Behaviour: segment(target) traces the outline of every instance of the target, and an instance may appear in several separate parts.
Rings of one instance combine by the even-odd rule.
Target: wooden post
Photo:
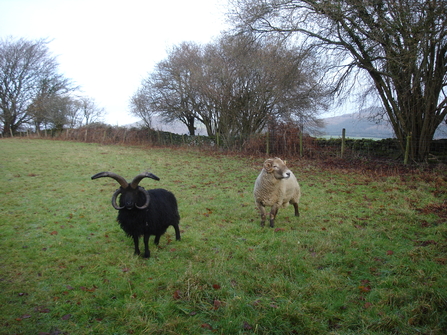
[[[411,132],[410,135],[407,136],[406,146],[404,160],[404,164],[405,166],[408,162],[410,148],[411,142]]]
[[[270,144],[269,137],[269,130],[267,130],[266,139],[266,153],[268,157],[269,155],[269,142]]]
[[[303,155],[303,133],[301,128],[299,139],[300,152],[300,156],[302,159]]]
[[[345,148],[345,139],[346,131],[344,127],[342,130],[342,136],[341,151],[341,157],[342,159],[344,154]]]
[[[123,143],[127,142],[126,141],[127,132],[127,128],[126,128],[123,135]]]

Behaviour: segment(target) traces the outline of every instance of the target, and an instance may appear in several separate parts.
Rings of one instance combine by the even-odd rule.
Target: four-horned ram
[[[143,178],[151,178],[157,180],[161,180],[152,173],[147,172],[137,175],[130,184],[123,177],[111,172],[101,172],[91,177],[91,179],[95,179],[103,177],[109,177],[114,179],[120,184],[120,188],[116,190],[112,197],[112,205],[118,212],[117,220],[124,231],[128,236],[133,238],[135,250],[135,254],[140,255],[139,244],[139,237],[144,235],[144,258],[150,257],[150,253],[148,245],[149,239],[151,235],[155,236],[154,244],[158,245],[160,238],[166,231],[169,226],[173,226],[175,230],[176,240],[180,240],[179,217],[177,201],[174,194],[164,189],[154,189],[146,190],[142,187],[138,185]],[[117,205],[117,199],[120,194],[119,203]]]

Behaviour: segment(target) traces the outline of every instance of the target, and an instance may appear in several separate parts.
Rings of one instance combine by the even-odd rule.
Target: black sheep
[[[158,245],[160,238],[166,231],[169,226],[173,225],[176,235],[176,240],[180,240],[179,220],[180,220],[176,198],[172,193],[164,189],[156,189],[146,190],[137,184],[145,177],[160,180],[157,176],[147,172],[137,175],[130,184],[123,177],[111,172],[101,172],[91,177],[91,179],[95,179],[103,177],[109,177],[114,179],[119,183],[121,187],[115,191],[112,197],[112,206],[119,211],[117,219],[121,227],[128,236],[133,238],[135,249],[135,254],[140,255],[139,244],[139,237],[144,235],[144,244],[145,248],[144,257],[146,258],[150,257],[148,242],[151,235],[155,236],[154,244]],[[119,194],[121,194],[118,206],[116,201]]]

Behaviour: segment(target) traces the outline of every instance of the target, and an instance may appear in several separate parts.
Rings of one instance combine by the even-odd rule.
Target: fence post
[[[410,149],[411,141],[411,132],[410,135],[407,136],[406,146],[404,160],[404,164],[405,166],[408,162],[409,153]]]
[[[341,157],[342,159],[344,154],[345,148],[345,139],[346,131],[344,127],[342,130],[342,136],[341,151]]]
[[[269,155],[269,142],[270,144],[269,137],[269,130],[267,130],[266,139],[266,153],[268,157]]]
[[[302,159],[303,155],[303,133],[304,132],[300,131],[299,141],[300,149],[300,156]]]

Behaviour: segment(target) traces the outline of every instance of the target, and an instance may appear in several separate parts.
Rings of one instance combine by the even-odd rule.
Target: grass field
[[[0,139],[0,146],[0,256],[0,334],[447,334],[447,171],[443,170],[395,174],[326,166],[321,162],[285,158],[299,180],[303,193],[300,205],[301,218],[294,218],[292,206],[279,211],[275,228],[261,228],[252,195],[254,182],[265,157],[240,157],[179,149],[129,147],[27,139]],[[175,241],[172,227],[161,239],[159,248],[150,243],[151,258],[147,260],[133,255],[133,241],[127,238],[115,220],[117,212],[109,202],[118,184],[109,177],[91,181],[91,175],[102,171],[112,171],[130,179],[141,172],[151,171],[162,179],[158,182],[146,178],[139,184],[147,188],[161,187],[172,191],[178,198],[181,222],[182,241]]]

